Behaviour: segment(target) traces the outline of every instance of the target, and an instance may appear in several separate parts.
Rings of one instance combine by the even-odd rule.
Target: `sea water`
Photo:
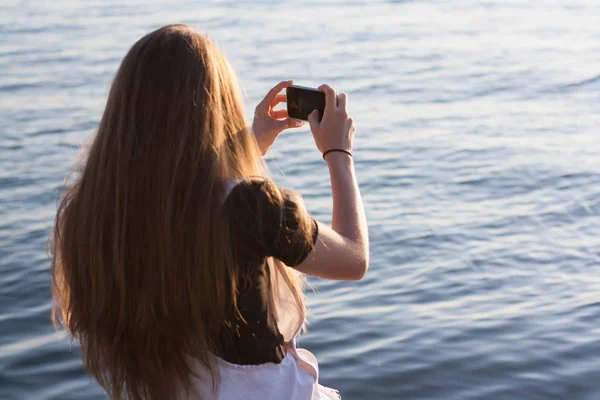
[[[311,311],[309,333],[299,341],[320,359],[322,384],[339,388],[344,399],[600,399],[600,19],[600,2],[593,0],[561,1],[470,0],[178,1],[24,1],[4,0],[0,5],[0,399],[103,399],[107,396],[83,370],[78,347],[50,325],[50,270],[45,245],[55,216],[57,194],[81,144],[99,124],[111,80],[128,48],[145,33],[168,23],[185,23],[211,36],[238,72],[248,114],[270,88],[284,78],[309,87],[327,83],[349,95],[349,110],[357,125],[354,158],[369,221],[371,257],[369,274],[360,282],[334,282],[312,279],[318,291],[307,293]],[[319,219],[330,221],[331,201],[327,170],[307,128],[285,132],[266,156],[275,181],[302,194],[309,210]]]

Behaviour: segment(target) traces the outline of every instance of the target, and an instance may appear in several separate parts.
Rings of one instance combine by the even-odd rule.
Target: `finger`
[[[312,110],[314,111],[310,113],[308,117],[308,121],[310,125],[311,129],[318,128],[320,124],[319,121],[319,111],[317,110]]]
[[[325,109],[326,113],[329,109],[330,112],[334,111],[337,106],[336,93],[334,89],[330,86],[326,84],[325,84],[323,85],[322,85],[318,88],[320,91],[325,93],[326,99],[326,104]]]
[[[286,102],[286,94],[284,93],[280,93],[282,94],[277,94],[275,98],[270,104],[271,107],[275,107],[276,106],[280,103],[282,103]]]
[[[345,112],[347,111],[347,95],[346,93],[342,93],[337,96],[338,98],[338,108],[341,109]]]
[[[275,99],[278,93],[282,90],[292,85],[293,81],[291,80],[287,80],[289,81],[283,81],[279,83],[270,90],[265,97],[259,104],[259,107],[266,109]]]
[[[286,109],[281,109],[283,110],[274,110],[271,114],[272,117],[276,119],[284,119],[289,117],[288,113]]]
[[[280,125],[280,127],[282,130],[290,128],[298,128],[303,126],[304,122],[301,120],[291,118],[287,118],[287,119],[279,121]]]

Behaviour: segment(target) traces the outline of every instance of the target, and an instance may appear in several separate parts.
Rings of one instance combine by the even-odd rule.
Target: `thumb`
[[[309,114],[308,119],[311,129],[313,129],[319,127],[320,123],[319,122],[319,111],[315,109]]]
[[[292,118],[286,118],[286,119],[278,121],[280,126],[278,127],[282,130],[283,130],[291,128],[298,128],[303,126],[304,122],[300,120]]]

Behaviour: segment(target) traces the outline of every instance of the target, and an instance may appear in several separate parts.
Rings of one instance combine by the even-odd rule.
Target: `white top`
[[[181,397],[185,399],[220,400],[337,400],[342,399],[336,390],[322,386],[318,382],[319,369],[315,356],[307,350],[296,348],[296,339],[298,332],[294,330],[297,325],[298,316],[294,306],[290,301],[291,294],[286,285],[282,284],[276,299],[278,322],[278,327],[284,338],[287,353],[280,364],[268,363],[257,365],[241,365],[233,364],[216,357],[219,376],[219,386],[217,392],[213,391],[212,381],[207,371],[197,362],[192,361],[191,365],[196,374],[191,381],[191,388],[186,398],[182,392]],[[230,192],[239,181],[229,181],[226,187],[226,196]]]
[[[268,363],[257,365],[235,365],[218,358],[218,371],[220,375],[218,392],[213,392],[211,379],[201,365],[197,364],[194,370],[199,374],[191,380],[191,389],[186,398],[182,395],[183,399],[222,400],[336,400],[342,399],[336,391],[318,384],[318,367],[315,357],[309,351],[302,349],[295,349],[291,343],[287,343],[288,352],[280,364]]]

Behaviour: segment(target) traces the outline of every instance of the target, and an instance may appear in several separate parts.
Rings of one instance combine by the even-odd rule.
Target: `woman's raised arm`
[[[309,117],[310,126],[318,149],[323,153],[329,169],[333,201],[332,227],[319,222],[319,233],[314,249],[307,258],[295,268],[307,274],[327,279],[346,280],[359,280],[364,276],[368,268],[369,258],[369,243],[367,223],[364,208],[356,178],[351,152],[355,129],[353,121],[347,114],[347,96],[343,93],[337,96],[334,90],[326,84],[318,89],[326,93],[326,106],[322,121],[318,123],[318,111],[314,111]]]

